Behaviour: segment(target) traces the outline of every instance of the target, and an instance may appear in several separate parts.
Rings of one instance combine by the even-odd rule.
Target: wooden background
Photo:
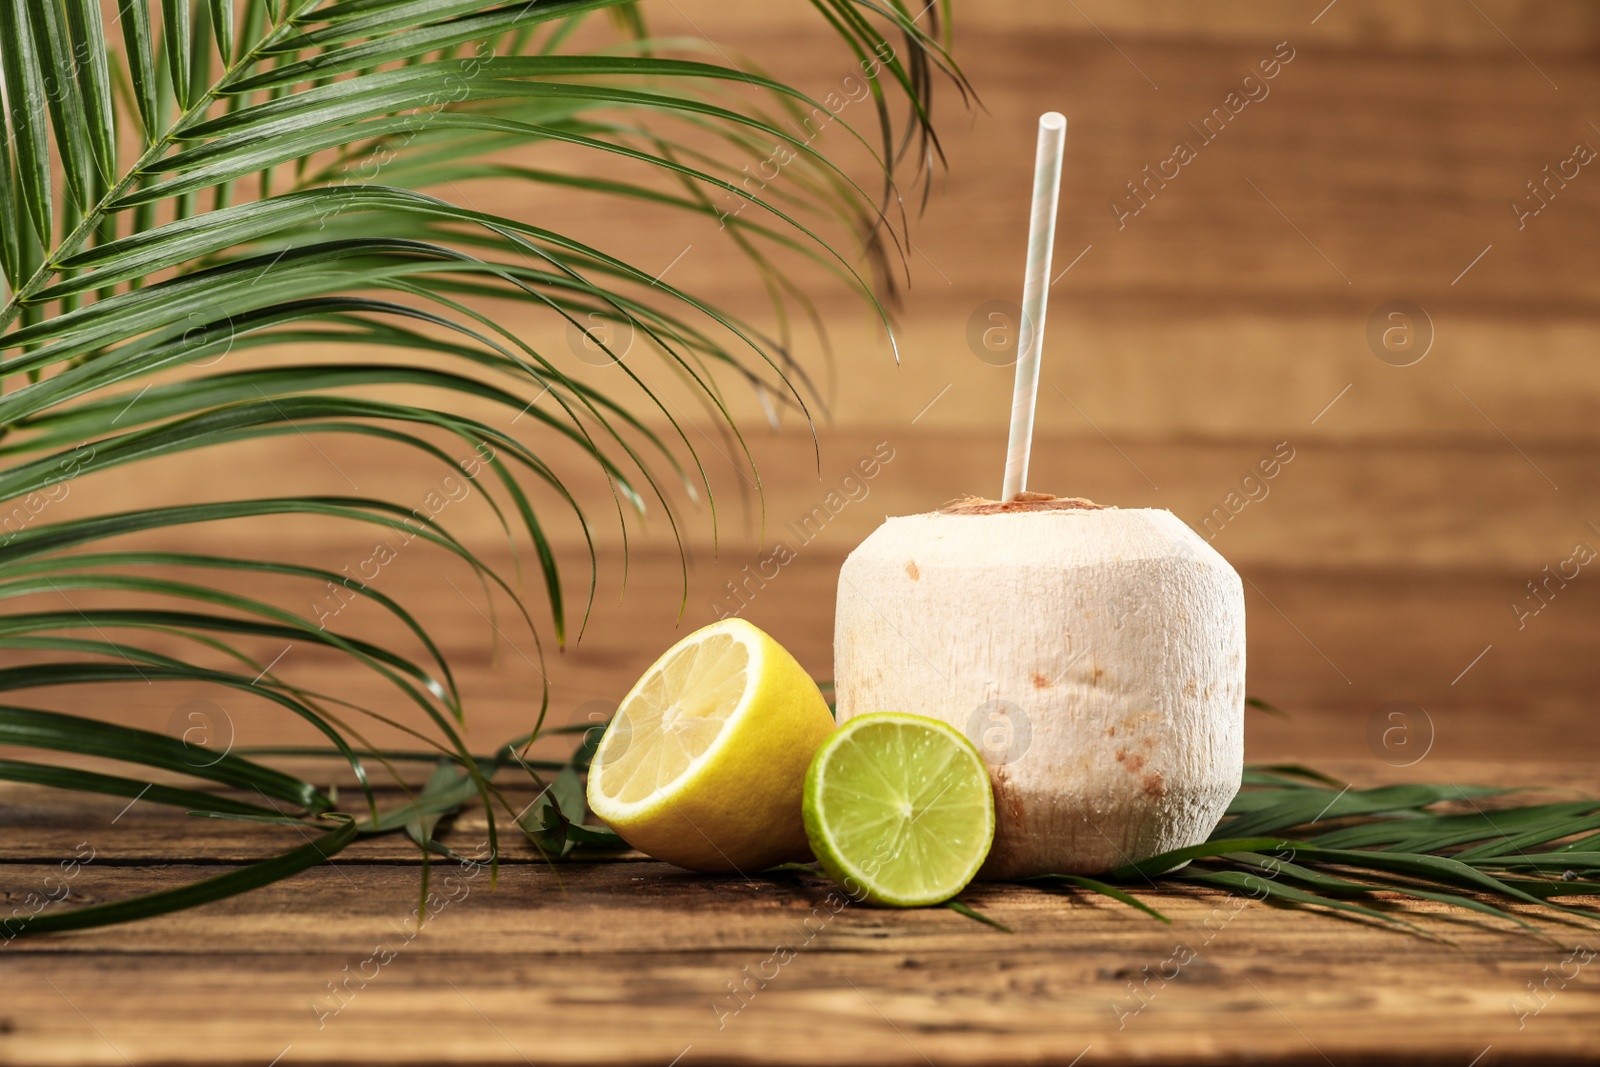
[[[715,537],[706,509],[684,511],[692,568],[685,594],[664,522],[633,534],[627,591],[600,481],[577,475],[600,517],[601,593],[584,641],[546,662],[560,721],[600,714],[674,637],[716,617],[725,591],[881,441],[895,456],[742,611],[826,677],[838,561],[886,515],[929,509],[960,493],[999,491],[1011,370],[973,351],[968,328],[990,302],[1018,299],[1036,115],[1059,108],[1070,123],[1054,286],[1031,487],[1171,510],[1197,527],[1281,441],[1295,457],[1213,540],[1247,580],[1251,693],[1287,710],[1283,719],[1250,713],[1248,758],[1313,762],[1363,784],[1407,778],[1504,782],[1593,791],[1600,594],[1588,568],[1533,606],[1527,586],[1600,537],[1597,219],[1600,175],[1586,165],[1522,226],[1510,203],[1583,144],[1600,149],[1600,11],[1581,3],[1225,3],[995,2],[957,6],[957,56],[981,93],[981,110],[939,100],[948,164],[913,231],[898,364],[861,306],[838,289],[817,290],[836,354],[830,373],[813,342],[801,347],[828,394],[818,457],[800,418],[762,430],[758,403],[729,384],[764,482],[764,528],[747,482],[703,418],[696,437],[722,501]],[[1249,904],[1188,971],[1122,1027],[1112,1004],[1227,902],[1167,892],[1177,932],[1118,908],[988,886],[972,899],[1020,931],[1011,939],[946,913],[843,913],[773,988],[719,1031],[711,1005],[824,899],[821,884],[713,883],[638,861],[550,870],[528,860],[433,924],[324,1027],[310,1004],[405,918],[416,871],[404,849],[373,846],[263,895],[121,930],[0,948],[0,1063],[667,1062],[763,1058],[786,1062],[1120,1062],[1493,1063],[1595,1053],[1600,977],[1586,969],[1533,1018],[1512,1007],[1568,950],[1500,930],[1461,926],[1451,947]],[[0,815],[4,894],[19,897],[80,839],[98,850],[73,899],[101,899],[263,853],[263,839],[120,803],[48,808],[49,795],[10,789]],[[426,608],[472,697],[472,736],[486,749],[529,722],[540,671],[531,638],[508,627],[497,650],[467,575],[411,550],[383,571],[382,589]],[[76,506],[102,508],[272,484],[423,494],[433,477],[378,456],[290,440],[168,466],[143,479],[87,481]],[[563,222],[685,288],[761,317],[761,292],[711,225],[619,213],[578,197],[520,205],[492,184],[461,191],[483,207]],[[659,29],[715,39],[819,95],[851,69],[808,5],[666,0],[646,6]],[[222,742],[298,738],[283,721],[210,693],[127,687],[77,710],[180,731],[198,709]],[[1110,205],[1284,41],[1295,57],[1196,159],[1120,227]],[[360,537],[310,525],[185,533],[185,546],[355,563],[371,549]],[[1425,357],[1406,367],[1378,358],[1367,338],[1373,312],[1394,300],[1420,305],[1432,326]],[[280,666],[314,689],[349,682],[339,663],[289,647]],[[447,517],[456,532],[497,554],[489,513],[469,502]],[[526,317],[528,338],[559,351],[563,335]],[[562,559],[582,567],[581,541],[562,531]]]

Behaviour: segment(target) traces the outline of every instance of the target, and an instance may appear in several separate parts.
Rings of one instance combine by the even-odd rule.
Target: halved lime
[[[825,741],[812,760],[805,782],[803,813],[808,840],[823,868],[855,898],[886,906],[911,907],[940,903],[952,897],[971,881],[988,854],[994,836],[994,801],[988,772],[976,748],[960,732],[938,720],[912,714],[885,712],[855,716]]]

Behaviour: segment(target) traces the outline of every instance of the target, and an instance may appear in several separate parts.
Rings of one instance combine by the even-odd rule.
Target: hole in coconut
[[[1058,497],[1048,493],[1022,492],[1015,500],[1001,501],[974,496],[968,496],[952,501],[940,509],[938,513],[957,515],[963,514],[980,515],[1001,513],[1072,510],[1096,510],[1111,509],[1116,506],[1102,504],[1080,497]]]

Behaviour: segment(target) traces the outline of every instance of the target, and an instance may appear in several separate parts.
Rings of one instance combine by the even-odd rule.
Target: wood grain
[[[964,115],[951,100],[942,129],[948,162],[929,211],[913,225],[897,367],[879,331],[839,287],[792,266],[826,310],[839,357],[831,408],[840,424],[875,424],[886,401],[911,417],[947,382],[965,402],[935,406],[922,421],[931,427],[990,426],[1005,415],[1011,374],[973,356],[967,328],[987,302],[1019,300],[1034,123],[1053,106],[1070,116],[1058,262],[1045,360],[1042,430],[1083,430],[1085,415],[1115,439],[1250,436],[1433,440],[1593,442],[1595,284],[1576,235],[1592,233],[1600,210],[1600,184],[1585,169],[1521,226],[1511,207],[1579,142],[1600,146],[1586,106],[1600,86],[1580,43],[1595,32],[1594,10],[1572,5],[1476,4],[1385,5],[1341,0],[1313,25],[1324,4],[1208,6],[1191,11],[1172,4],[990,5],[958,16],[959,59],[980,90],[983,111]],[[577,195],[562,203],[563,221],[652,270],[671,263],[675,282],[757,313],[764,301],[753,272],[730,270],[720,234],[693,221],[635,226],[618,242],[614,206]],[[695,35],[732,17],[738,41],[811,93],[826,93],[848,74],[801,6],[741,17],[714,5],[660,10],[665,27]],[[1108,205],[1173,149],[1252,69],[1286,39],[1297,55],[1175,179],[1147,191],[1148,206],[1119,224]],[[1378,361],[1365,338],[1369,317],[1389,300],[1414,300],[1430,315],[1437,343],[1420,363],[1403,369]],[[562,333],[515,307],[507,310],[555,352],[566,348]],[[848,136],[829,130],[817,147],[848,154]],[[1348,384],[1352,393],[1314,427],[1309,421]],[[759,416],[754,398],[734,396],[741,412]],[[511,191],[485,183],[486,204]],[[1074,401],[1077,412],[1048,388],[1053,381]]]
[[[9,998],[0,1013],[0,1050],[8,1063],[181,1063],[550,1062],[658,1063],[707,1061],[943,1063],[1044,1062],[1155,1060],[1176,1063],[1466,1063],[1492,1045],[1494,1063],[1593,1055],[1585,1043],[1600,1016],[1600,994],[1582,972],[1534,1015],[1528,987],[1559,967],[1570,950],[1486,924],[1437,915],[1427,921],[1449,944],[1202,892],[1150,890],[1146,897],[1173,918],[1171,927],[1109,902],[1014,886],[975,886],[964,898],[1017,932],[1008,936],[941,909],[893,913],[844,904],[820,878],[707,879],[638,858],[549,868],[527,856],[508,863],[498,884],[435,867],[433,916],[418,932],[407,918],[417,903],[416,866],[355,852],[253,897],[115,930],[16,942],[3,948]],[[150,889],[214,873],[183,858],[202,848],[182,851],[158,867],[91,862],[70,882],[75,902],[120,893],[134,876]],[[148,813],[123,828],[76,829],[100,844],[118,836],[171,845],[171,819]],[[53,865],[9,861],[8,876],[19,886],[44,881]],[[468,847],[482,828],[464,819],[452,837]]]

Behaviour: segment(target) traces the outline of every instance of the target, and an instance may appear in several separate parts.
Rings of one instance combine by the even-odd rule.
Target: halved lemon
[[[597,749],[587,783],[587,798],[594,813],[635,848],[666,862],[697,871],[751,873],[784,861],[810,858],[801,808],[805,776],[813,754],[834,730],[834,721],[817,685],[795,659],[772,638],[745,620],[730,618],[698,630],[673,646],[648,670],[625,697]]]

